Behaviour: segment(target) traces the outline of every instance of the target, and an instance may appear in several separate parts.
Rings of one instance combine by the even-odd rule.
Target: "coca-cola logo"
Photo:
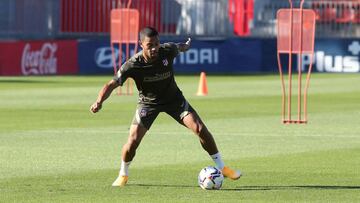
[[[56,74],[57,72],[57,57],[56,59],[57,44],[55,43],[44,43],[41,48],[40,50],[31,50],[31,44],[27,43],[24,48],[23,50],[21,66],[22,74],[25,75],[37,75],[52,74]]]

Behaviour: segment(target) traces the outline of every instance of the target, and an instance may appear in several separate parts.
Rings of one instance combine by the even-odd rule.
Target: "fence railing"
[[[52,38],[57,37],[59,25],[58,26],[59,12],[58,0],[0,0],[0,39],[29,39]]]
[[[227,14],[227,0],[137,0],[132,0],[131,7],[139,10],[140,14],[140,28],[146,26],[153,26],[161,33],[167,35],[176,35],[187,34],[213,36],[227,36],[232,32],[229,20]],[[66,34],[92,33],[105,34],[109,34],[110,10],[116,8],[123,8],[127,7],[128,0],[60,0],[61,4],[61,28],[60,32]]]
[[[140,12],[140,28],[148,25],[157,28],[162,35],[175,36],[225,37],[241,36],[262,37],[276,37],[276,13],[278,9],[288,7],[288,0],[132,0],[131,8],[137,8]],[[20,39],[75,38],[82,38],[104,36],[109,36],[110,11],[114,8],[122,8],[127,6],[128,0],[0,0],[0,39],[7,39],[11,38]],[[360,37],[360,0],[305,0],[305,8],[315,9],[317,15],[317,30],[316,37]]]
[[[360,0],[306,0],[303,8],[313,9],[316,13],[316,21],[317,25],[316,34],[317,37],[360,37]],[[252,29],[252,36],[268,37],[272,37],[276,36],[276,13],[278,9],[290,7],[287,0],[260,0],[255,2],[255,10],[254,25]]]

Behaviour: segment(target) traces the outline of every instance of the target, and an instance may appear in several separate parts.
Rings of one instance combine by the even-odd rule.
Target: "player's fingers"
[[[90,108],[90,112],[94,113],[98,112],[99,109],[98,108],[96,104],[93,104]]]

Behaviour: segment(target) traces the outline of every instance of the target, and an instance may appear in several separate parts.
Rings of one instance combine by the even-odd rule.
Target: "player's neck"
[[[151,58],[147,56],[143,53],[142,56],[145,63],[151,63],[155,61],[157,59],[155,58]]]

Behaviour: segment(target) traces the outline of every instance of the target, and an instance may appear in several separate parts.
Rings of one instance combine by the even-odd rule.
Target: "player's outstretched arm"
[[[119,86],[118,82],[114,81],[116,80],[112,80],[103,86],[103,87],[100,91],[97,99],[91,107],[90,106],[90,111],[93,113],[97,113],[101,108],[102,107],[102,103],[110,96],[113,90]]]
[[[189,50],[189,49],[191,45],[191,38],[187,38],[189,39],[184,43],[179,43],[177,44],[178,46],[179,51],[181,52],[185,52],[185,51]]]

